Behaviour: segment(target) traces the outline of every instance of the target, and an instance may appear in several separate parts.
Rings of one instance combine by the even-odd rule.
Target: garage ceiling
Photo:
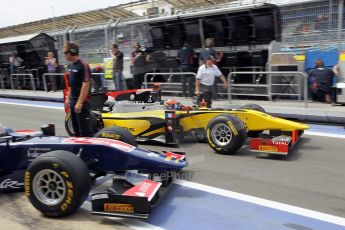
[[[86,27],[86,26],[106,24],[110,19],[116,20],[118,18],[127,18],[139,15],[137,15],[129,10],[124,9],[126,8],[131,9],[132,4],[142,5],[142,6],[147,8],[148,1],[144,0],[139,0],[139,1],[121,5],[117,6],[108,7],[108,8],[90,11],[74,14],[52,18],[42,20],[23,24],[0,28],[0,38],[10,37],[42,32],[47,33],[52,33],[56,31],[61,31],[65,30],[70,26]],[[234,0],[165,0],[164,2],[169,4],[176,8],[181,10],[193,8],[197,7],[218,5],[219,4],[232,2]]]
[[[166,0],[164,1],[176,7],[181,8],[187,8],[204,6],[215,5],[224,3],[228,3],[233,1],[235,0]]]
[[[0,28],[0,38],[16,36],[35,33],[44,32],[46,33],[51,32],[64,30],[70,26],[76,25],[80,27],[89,25],[104,24],[108,22],[111,19],[115,20],[120,17],[125,18],[135,16],[135,14],[119,6],[115,6],[102,9],[84,12],[76,14],[69,15],[46,19],[38,21],[26,23],[18,25]]]

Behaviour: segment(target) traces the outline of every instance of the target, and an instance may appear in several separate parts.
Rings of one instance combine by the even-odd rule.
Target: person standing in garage
[[[131,57],[131,65],[132,63],[131,69],[133,76],[133,88],[135,89],[139,89],[141,88],[144,81],[144,78],[146,70],[146,65],[149,58],[149,57],[142,49],[141,51],[141,46],[139,42],[136,42],[135,46],[135,50],[132,52]]]
[[[330,103],[332,102],[331,95],[331,87],[333,83],[333,78],[334,74],[332,70],[326,68],[322,59],[317,59],[315,62],[315,68],[310,71],[309,74],[309,95],[310,99],[314,100],[325,101],[326,103]]]
[[[208,108],[211,108],[212,100],[212,89],[217,76],[218,77],[219,77],[223,83],[223,88],[225,89],[228,87],[227,82],[224,76],[216,65],[213,64],[215,60],[216,60],[214,56],[210,55],[206,58],[206,63],[200,66],[197,73],[195,87],[195,95],[198,97],[197,102],[199,104],[200,100],[204,99]]]
[[[196,56],[196,55],[192,47],[189,46],[187,41],[185,41],[182,48],[178,50],[178,52],[177,57],[180,63],[180,68],[181,68],[183,72],[193,72],[194,57]],[[193,75],[183,75],[182,78],[182,92],[184,97],[188,97],[186,96],[192,97],[193,95],[193,83],[194,79]],[[187,89],[187,83],[188,85],[188,90]],[[187,90],[188,92],[188,94],[187,95]]]
[[[54,74],[55,72],[56,74],[57,62],[57,61],[55,57],[53,52],[49,51],[47,54],[47,57],[45,57],[45,64],[47,67],[48,73]],[[51,91],[49,92],[54,92],[58,89],[57,88],[56,76],[52,75],[49,75],[49,79],[51,86]]]
[[[123,60],[124,56],[122,52],[119,49],[117,44],[112,44],[112,48],[110,52],[110,54],[113,60],[113,78],[115,86],[115,90],[118,91],[123,90],[122,84],[123,85],[122,79],[123,77],[122,73],[123,69]]]
[[[91,125],[91,108],[89,103],[90,91],[90,69],[88,63],[80,59],[79,54],[79,46],[74,43],[66,43],[64,46],[64,54],[67,61],[72,63],[68,66],[69,82],[69,88],[68,93],[65,101],[66,107],[70,106],[71,118],[72,124],[75,135],[76,136],[88,137],[93,135]]]

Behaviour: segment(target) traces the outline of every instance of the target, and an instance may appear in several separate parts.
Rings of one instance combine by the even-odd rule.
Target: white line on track
[[[309,131],[305,131],[304,133],[305,135],[318,136],[328,137],[337,138],[341,138],[345,139],[345,134],[339,134],[325,133],[319,132]]]
[[[219,195],[255,204],[262,206],[271,208],[303,216],[339,225],[345,226],[345,218],[343,218],[323,213],[311,210],[289,205],[260,198],[230,191],[213,187],[192,182],[188,181],[180,180],[175,180],[174,183],[187,187]]]
[[[26,106],[31,107],[46,108],[51,109],[64,110],[64,108],[62,107],[47,106],[41,105],[33,105],[22,103],[6,102],[1,102],[0,100],[0,104],[16,105]]]

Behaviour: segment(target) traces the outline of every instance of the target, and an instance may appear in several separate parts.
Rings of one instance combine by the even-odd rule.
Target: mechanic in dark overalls
[[[90,72],[89,65],[85,61],[80,59],[79,54],[79,45],[72,43],[66,43],[64,46],[64,52],[66,60],[72,63],[68,66],[69,82],[69,88],[68,93],[66,96],[65,104],[70,107],[71,119],[74,132],[76,136],[88,137],[93,135],[91,125],[90,115],[91,111],[90,110],[91,108],[89,103],[90,91]]]
[[[181,68],[183,72],[193,72],[193,68],[194,58],[196,56],[194,51],[192,47],[189,46],[187,41],[185,41],[182,48],[178,50],[177,58],[179,59],[180,63],[180,68]],[[193,83],[194,79],[193,75],[183,75],[182,78],[182,92],[184,97],[188,97],[186,96],[192,97],[193,95]],[[187,92],[187,83],[188,85],[188,95]]]

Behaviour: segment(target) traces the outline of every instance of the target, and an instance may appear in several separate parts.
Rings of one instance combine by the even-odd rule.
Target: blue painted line
[[[345,135],[345,131],[344,126],[338,126],[320,125],[316,125],[312,124],[308,126],[310,126],[310,129],[308,131],[314,132],[327,133],[332,134],[336,134]]]
[[[38,101],[32,101],[26,100],[14,99],[4,98],[0,98],[0,102],[19,104],[29,105],[34,106],[44,106],[58,108],[62,108],[64,107],[63,103],[56,102]]]
[[[166,229],[196,229],[200,230],[205,229],[241,229],[262,230],[275,229],[289,230],[293,229],[334,230],[344,230],[344,227],[334,224],[274,209],[214,194],[173,184],[159,204],[154,208],[152,213],[147,221],[150,224]]]

